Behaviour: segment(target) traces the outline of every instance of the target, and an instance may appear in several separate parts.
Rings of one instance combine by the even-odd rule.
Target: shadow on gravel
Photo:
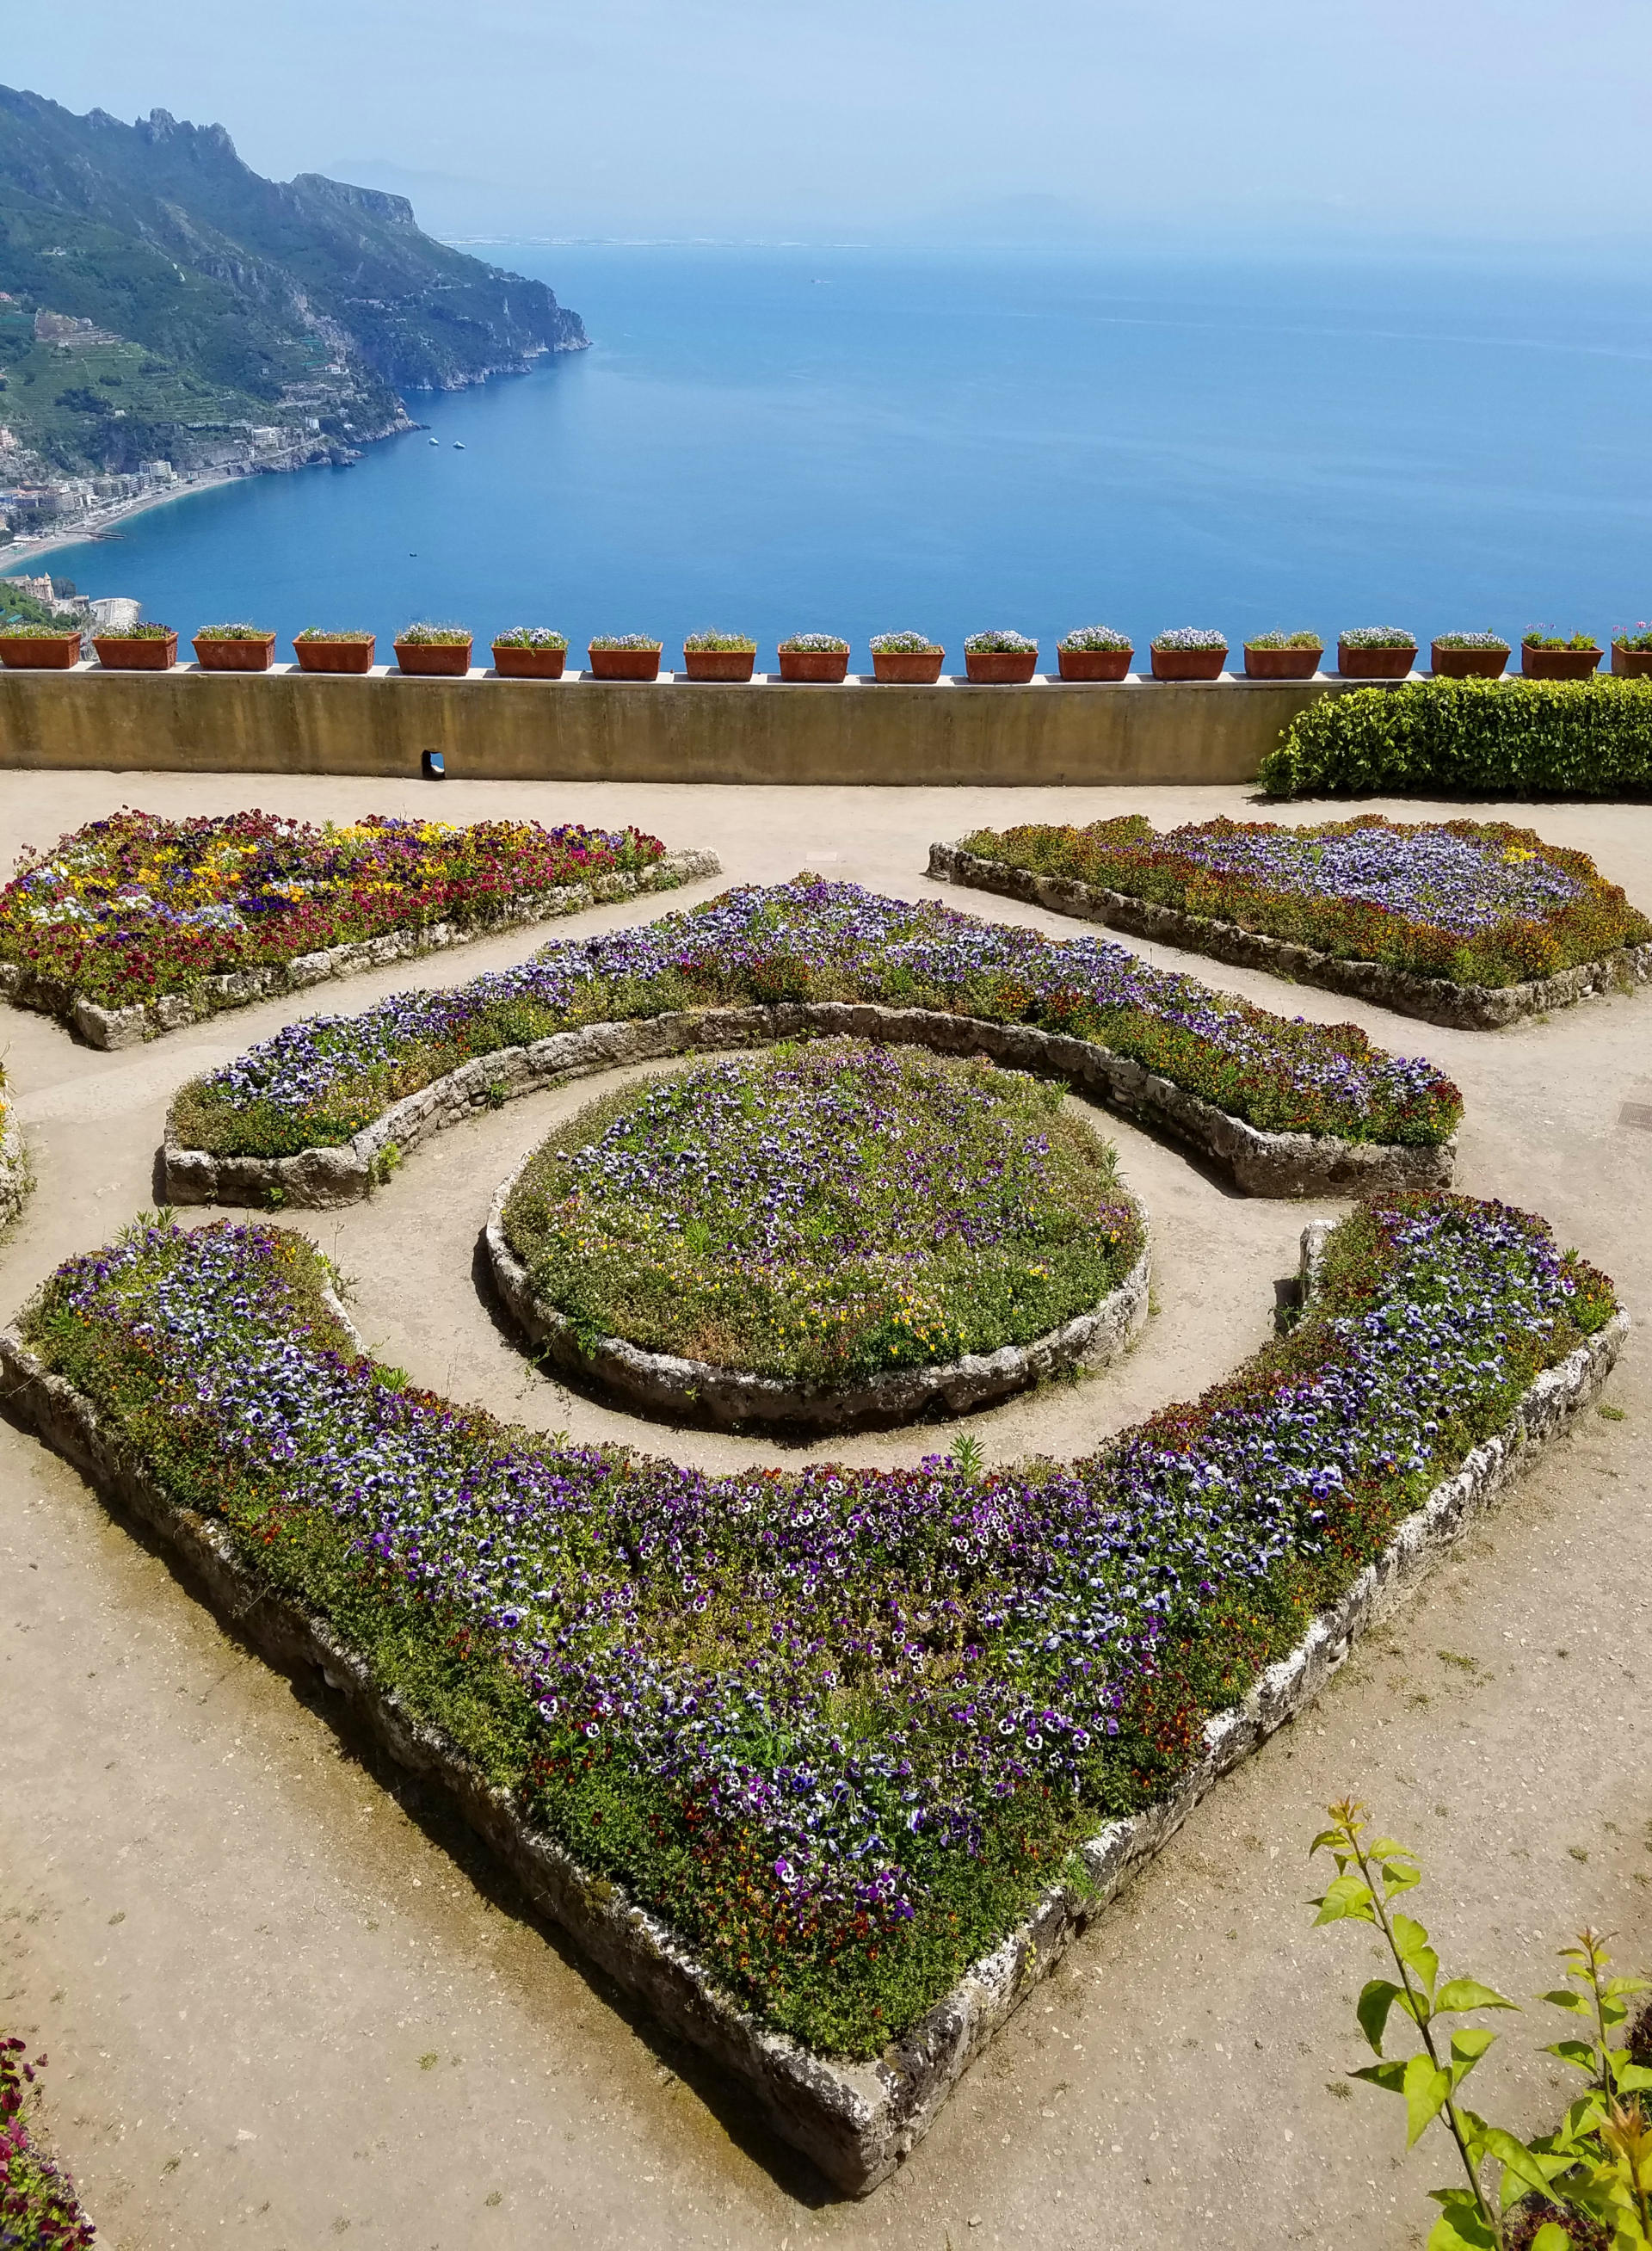
[[[356,1721],[342,1695],[329,1687],[318,1666],[286,1665],[270,1654],[220,1611],[175,1551],[142,1520],[104,1501],[66,1461],[59,1463],[66,1477],[78,1484],[87,1500],[165,1569],[175,1583],[204,1608],[225,1636],[253,1666],[287,1680],[295,1702],[329,1728],[342,1758],[368,1776],[460,1870],[490,1906],[535,1934],[636,2037],[669,2076],[682,2082],[716,2121],[735,2147],[796,2203],[812,2210],[856,2201],[834,2187],[803,2155],[774,2134],[748,2096],[696,2050],[676,2039],[646,2009],[570,1943],[558,1924],[540,1914],[482,1842],[441,1796],[391,1759]],[[31,1427],[13,1416],[0,1389],[0,1417],[32,1437]]]
[[[287,1673],[295,1701],[329,1728],[338,1743],[340,1756],[363,1771],[398,1805],[410,1821],[462,1872],[479,1895],[499,1912],[535,1934],[636,2037],[669,2076],[681,2081],[717,2122],[736,2148],[797,2203],[812,2210],[856,2201],[838,2190],[803,2156],[771,2131],[751,2101],[696,2049],[675,2039],[643,2005],[571,1944],[559,1925],[540,1914],[482,1842],[439,1795],[399,1766],[356,1726],[342,1697],[328,1687],[320,1672]],[[162,1548],[147,1541],[163,1562],[171,1562]],[[269,1663],[260,1653],[249,1650],[256,1663]]]

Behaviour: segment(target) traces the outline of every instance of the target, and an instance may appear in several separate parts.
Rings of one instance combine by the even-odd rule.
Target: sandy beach
[[[73,530],[17,537],[0,548],[0,576],[21,575],[22,568],[41,557],[106,537],[111,526],[148,511],[262,471],[237,468],[215,470],[177,479],[173,484],[130,500],[100,505],[75,520]]]

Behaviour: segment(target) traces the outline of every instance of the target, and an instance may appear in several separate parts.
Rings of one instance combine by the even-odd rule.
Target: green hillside
[[[423,235],[405,199],[309,175],[273,184],[243,165],[224,128],[178,123],[161,110],[129,127],[96,110],[81,118],[35,94],[0,87],[0,421],[45,463],[62,468],[125,468],[154,455],[190,462],[210,450],[215,433],[254,425],[287,426],[323,453],[405,426],[398,391],[415,387],[451,387],[525,366],[540,352],[582,347],[584,327],[543,284],[502,272]],[[97,336],[36,336],[40,314],[93,323]]]

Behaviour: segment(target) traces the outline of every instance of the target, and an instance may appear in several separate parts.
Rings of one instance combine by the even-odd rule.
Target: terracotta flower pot
[[[1652,677],[1652,649],[1633,649],[1614,641],[1611,651],[1611,672],[1620,677],[1640,678]]]
[[[848,664],[848,651],[789,651],[782,648],[778,653],[780,677],[784,682],[840,683],[846,680]]]
[[[565,671],[566,648],[517,643],[494,643],[492,650],[494,671],[501,676],[517,678],[560,679]]]
[[[171,668],[176,663],[177,634],[169,632],[164,638],[93,637],[93,647],[100,663],[105,669],[163,670]]]
[[[1244,650],[1245,673],[1248,678],[1273,680],[1310,678],[1317,673],[1324,651],[1320,647],[1259,648],[1247,644]]]
[[[1059,675],[1063,681],[1120,682],[1128,677],[1134,648],[1058,648]]]
[[[966,672],[969,681],[977,684],[1024,684],[1034,678],[1038,658],[1038,651],[972,651],[965,650]]]
[[[1434,675],[1441,677],[1500,677],[1505,669],[1510,652],[1506,649],[1442,646],[1437,640],[1431,644],[1431,667]]]
[[[931,684],[938,680],[944,656],[944,650],[936,649],[926,651],[873,651],[874,679],[880,682],[910,684]]]
[[[1225,648],[1177,648],[1151,650],[1151,667],[1153,677],[1161,681],[1214,681],[1221,675],[1228,651]]]
[[[424,676],[461,676],[469,670],[472,643],[468,638],[462,642],[408,642],[397,639],[394,644],[398,667],[403,673]]]
[[[81,643],[79,631],[60,634],[41,635],[19,635],[0,634],[0,662],[11,668],[68,669],[79,661]]]
[[[658,680],[661,653],[660,649],[604,648],[592,645],[588,648],[589,668],[593,678],[605,681],[652,682]]]
[[[319,641],[295,640],[294,648],[300,670],[303,673],[364,675],[372,668],[377,637],[369,635],[357,640]]]
[[[755,651],[719,650],[684,648],[684,668],[687,677],[692,681],[717,682],[749,682],[754,675]]]
[[[1598,668],[1602,652],[1599,649],[1539,648],[1523,643],[1521,653],[1523,675],[1531,678],[1558,680],[1578,679],[1590,676]]]
[[[1414,668],[1416,654],[1414,648],[1383,648],[1351,647],[1339,641],[1337,651],[1337,670],[1340,676],[1376,679],[1400,679],[1407,677]]]
[[[260,672],[271,668],[276,636],[273,633],[255,638],[238,639],[195,638],[192,644],[197,664],[203,669],[242,673]]]

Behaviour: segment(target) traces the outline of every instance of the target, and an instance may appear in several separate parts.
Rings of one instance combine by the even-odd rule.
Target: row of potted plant
[[[1419,649],[1415,636],[1403,627],[1370,627],[1348,629],[1337,639],[1337,671],[1343,678],[1400,679],[1412,673]],[[1150,646],[1151,675],[1161,680],[1216,680],[1227,667],[1227,638],[1217,630],[1182,627],[1157,634]],[[1060,678],[1068,681],[1123,681],[1136,653],[1129,635],[1103,625],[1069,632],[1056,646]],[[1040,644],[1017,631],[1000,629],[971,634],[964,641],[967,678],[977,684],[1018,684],[1033,679]],[[398,668],[407,674],[461,675],[470,668],[473,636],[462,627],[417,622],[393,641]],[[1529,678],[1580,678],[1593,673],[1605,652],[1593,636],[1532,627],[1520,641],[1521,672]],[[248,622],[204,627],[192,639],[196,661],[204,670],[266,671],[273,661],[276,634]],[[1319,672],[1326,648],[1317,634],[1274,632],[1243,643],[1244,675],[1252,679],[1308,679]],[[523,626],[501,634],[491,644],[494,671],[506,677],[561,678],[568,651],[567,637],[550,628]],[[376,636],[369,632],[309,627],[294,636],[294,654],[302,672],[366,674],[375,661]],[[93,638],[99,661],[108,669],[169,669],[176,662],[177,633],[163,624],[142,624],[101,632]],[[757,643],[748,636],[708,631],[685,638],[682,668],[690,681],[745,682],[753,677]],[[873,636],[874,677],[880,681],[926,684],[938,680],[946,651],[922,632],[901,631]],[[13,668],[67,669],[79,660],[81,640],[77,628],[22,624],[0,634],[0,662]],[[850,644],[837,635],[805,632],[778,643],[780,678],[793,682],[841,682],[847,675]],[[1492,632],[1437,635],[1431,643],[1432,670],[1439,676],[1501,676],[1512,652],[1510,643]],[[664,644],[646,634],[596,636],[587,648],[590,672],[600,680],[652,681],[659,676]],[[1652,677],[1652,625],[1642,622],[1613,637],[1610,669],[1621,676]]]

